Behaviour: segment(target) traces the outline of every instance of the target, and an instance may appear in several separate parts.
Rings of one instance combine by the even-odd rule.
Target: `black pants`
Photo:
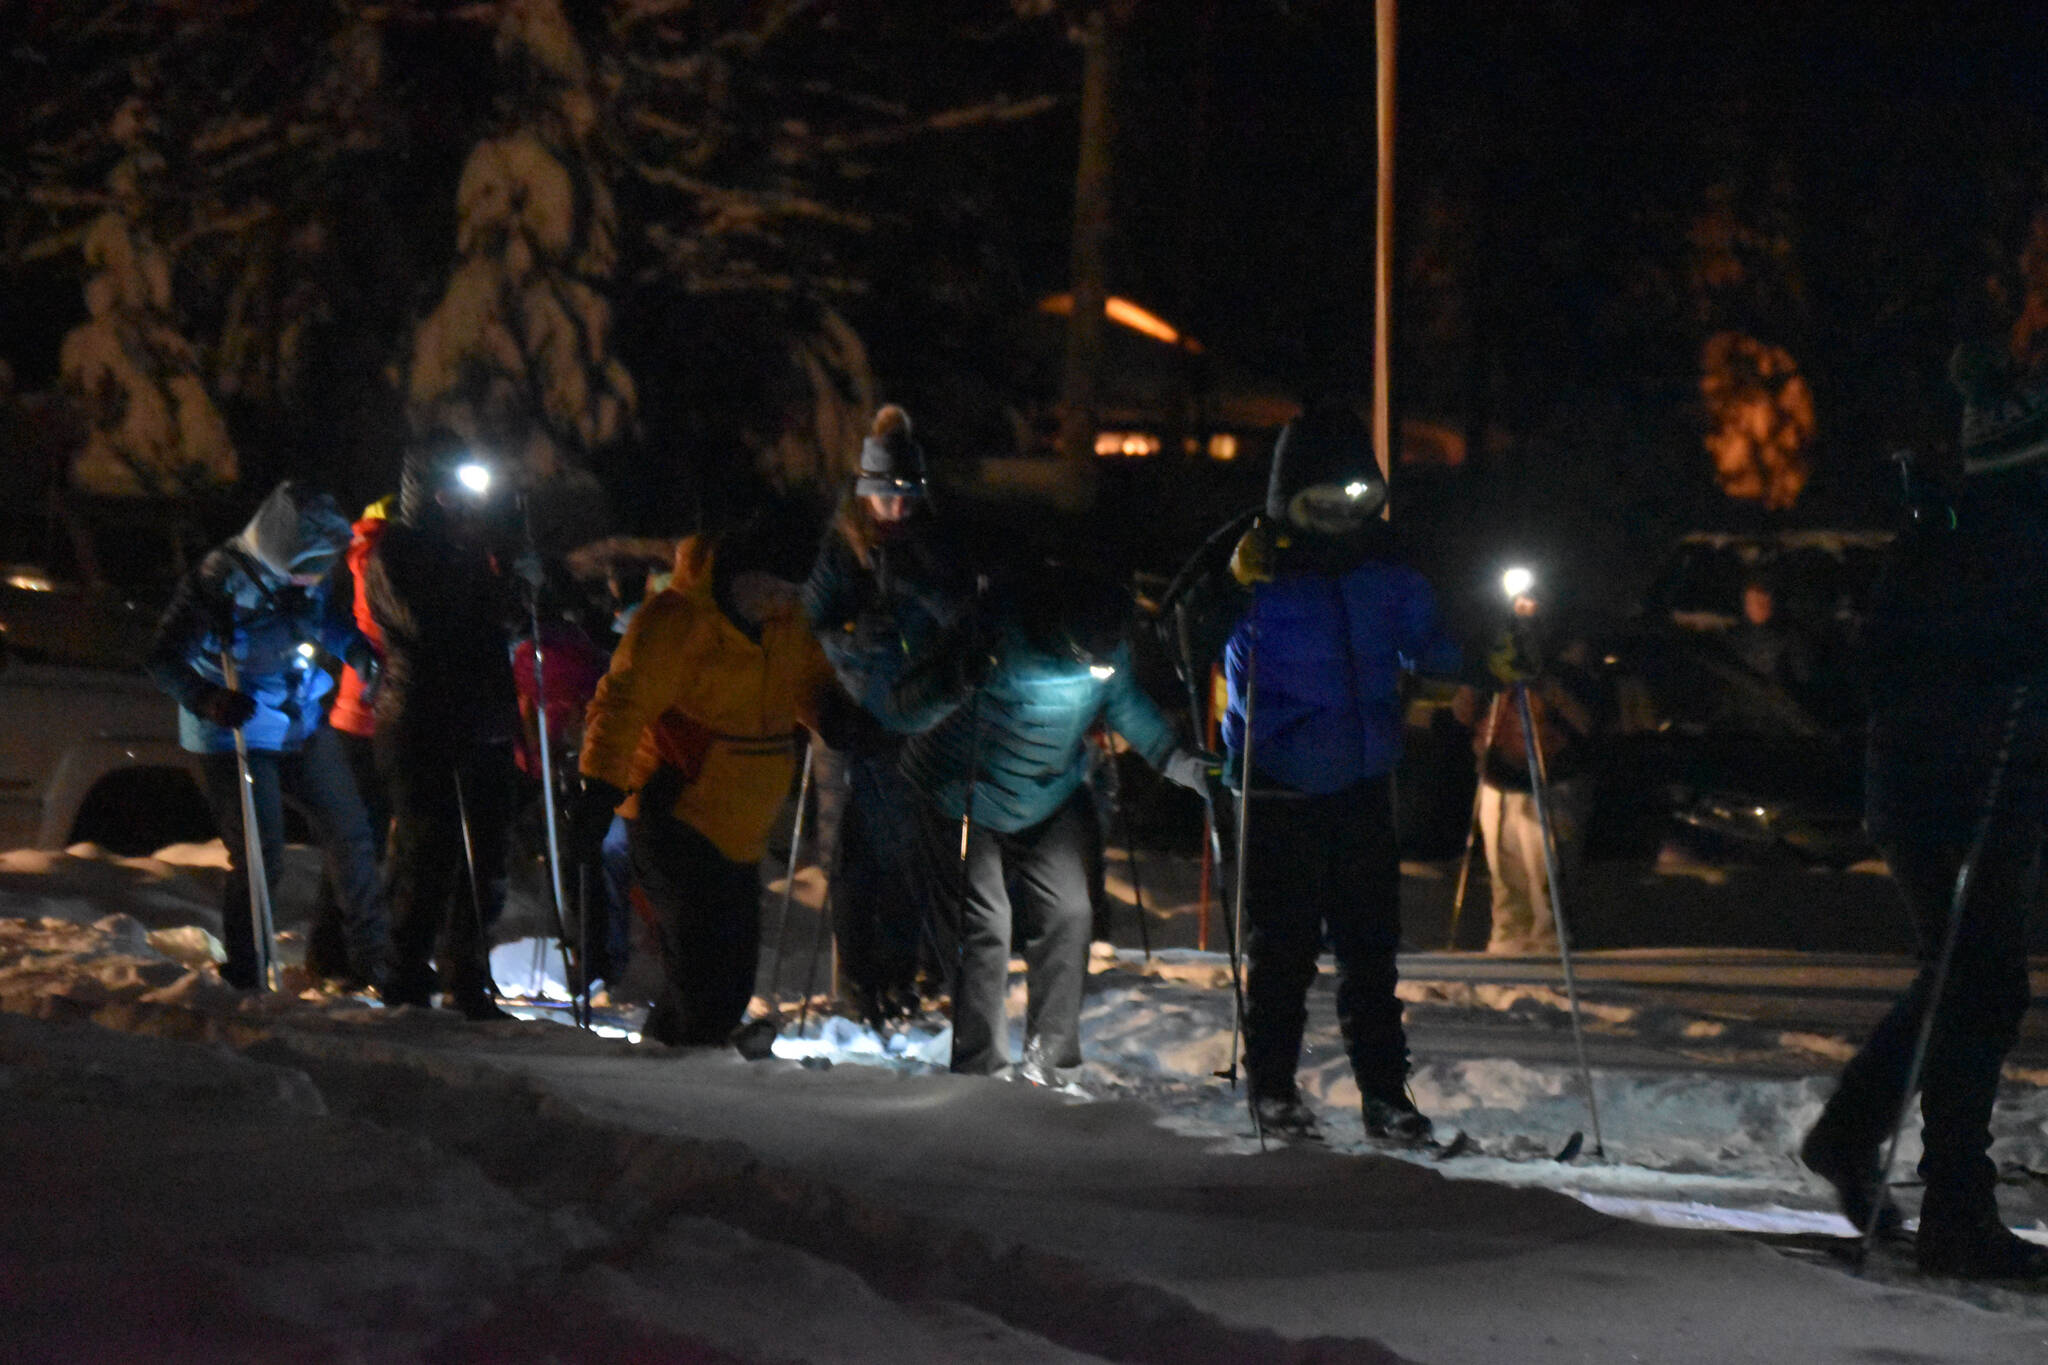
[[[367,964],[349,949],[342,882],[332,869],[322,880],[306,951],[306,965],[318,975],[337,976],[351,972],[368,980]],[[363,804],[380,873],[390,826],[389,804],[375,762],[373,738],[335,729],[334,734]],[[378,952],[388,951],[388,944],[379,942]]]
[[[919,797],[897,768],[894,752],[851,755],[847,760],[849,795],[839,827],[837,863],[831,894],[833,930],[839,948],[841,972],[870,1020],[882,1019],[916,988],[921,964],[944,972],[948,964],[929,962],[927,945],[936,941],[927,920],[933,902],[927,861],[919,830]]]
[[[2036,684],[2039,696],[2029,696],[2002,766],[1997,756],[2014,695],[2011,689],[1955,689],[1880,713],[1873,719],[1871,764],[1872,818],[1911,917],[1922,970],[1842,1074],[1822,1118],[1852,1142],[1883,1143],[1906,1098],[1904,1087],[1951,912],[1958,871],[1981,819],[1994,768],[2001,769],[1997,806],[1972,875],[1949,975],[1924,1064],[1920,1097],[1924,1154],[1920,1166],[1930,1198],[1968,1202],[1990,1197],[1997,1175],[1989,1156],[1991,1115],[2004,1059],[2014,1042],[2031,999],[2025,947],[2048,811],[2048,684]]]
[[[1306,994],[1316,975],[1318,957],[1326,932],[1338,962],[1336,1015],[1360,1090],[1389,1097],[1402,1093],[1409,1060],[1400,1002],[1395,993],[1400,932],[1399,869],[1389,778],[1382,775],[1328,796],[1252,795],[1247,866],[1247,968],[1244,1061],[1254,1096],[1291,1094],[1306,1021]]]
[[[1022,899],[1014,916],[1028,973],[1024,1060],[1048,1067],[1080,1066],[1079,1015],[1086,974],[1092,914],[1083,854],[1097,818],[1086,790],[1080,790],[1045,821],[1017,833],[999,833],[978,825],[973,828],[964,868],[960,860],[960,821],[945,818],[927,804],[921,808],[934,884],[944,889],[958,937],[958,969],[954,986],[952,1071],[971,1074],[995,1074],[1010,1065],[1006,1001],[1013,940],[1013,908],[1008,886],[1014,886]]]
[[[274,894],[282,868],[284,841],[283,797],[289,795],[306,810],[327,859],[328,873],[339,893],[343,935],[350,964],[366,973],[385,954],[388,929],[371,828],[335,731],[323,724],[298,751],[251,750],[249,760],[259,837],[267,881]],[[221,975],[232,984],[246,988],[258,985],[254,933],[251,920],[238,763],[234,752],[205,755],[202,761],[208,802],[229,856],[230,869],[223,895],[223,939],[229,956]]]
[[[727,859],[709,839],[671,814],[682,779],[671,769],[662,769],[641,789],[639,818],[631,822],[630,845],[634,877],[655,913],[665,982],[643,1031],[646,1036],[671,1045],[723,1044],[742,1022],[753,991],[761,936],[759,866]]]
[[[393,812],[388,879],[397,988],[402,997],[432,990],[438,977],[429,959],[439,962],[438,985],[458,997],[477,998],[495,994],[488,967],[488,936],[505,903],[509,827],[518,778],[509,743],[477,744],[454,750],[415,749],[378,737],[377,756]],[[472,855],[477,878],[473,886],[468,872]],[[445,950],[435,950],[445,930]],[[469,841],[465,848],[465,814]]]

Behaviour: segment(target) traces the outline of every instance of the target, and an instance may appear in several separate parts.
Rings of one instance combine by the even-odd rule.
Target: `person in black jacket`
[[[952,547],[946,543],[930,505],[925,455],[902,408],[882,407],[861,450],[858,474],[828,529],[802,593],[806,615],[844,690],[871,714],[887,714],[886,696],[908,664],[959,618],[972,594]],[[864,1018],[876,1024],[915,1012],[920,966],[943,979],[949,931],[926,913],[934,903],[930,871],[916,840],[917,796],[897,767],[902,738],[878,724],[861,730],[844,758],[849,792],[839,829],[831,902],[841,970]]]
[[[2048,816],[2048,381],[2016,385],[1999,365],[1959,351],[1956,374],[1967,395],[1961,469],[1950,499],[1927,499],[1913,527],[1895,543],[1864,630],[1865,669],[1873,700],[1867,763],[1867,817],[1910,911],[1922,970],[1842,1074],[1839,1085],[1801,1147],[1802,1161],[1834,1187],[1851,1222],[1894,1224],[1881,1156],[1907,1102],[1911,1065],[1955,913],[1951,967],[1932,1019],[1920,1089],[1925,1190],[1915,1248],[1920,1268],[1933,1274],[2048,1280],[2048,1249],[2014,1236],[1999,1216],[1989,1125],[2003,1064],[2031,999],[2025,943]]]
[[[486,540],[490,471],[473,459],[464,439],[437,429],[408,454],[404,465],[399,520],[382,534],[365,567],[370,609],[384,636],[385,666],[376,704],[376,753],[394,818],[389,874],[395,976],[384,997],[392,1004],[429,1004],[438,983],[452,1007],[473,1019],[501,1018],[488,968],[488,931],[504,904],[508,832],[517,777],[512,748],[520,723],[506,640],[517,615],[517,598],[493,564]],[[434,968],[435,946],[445,927],[447,946]]]

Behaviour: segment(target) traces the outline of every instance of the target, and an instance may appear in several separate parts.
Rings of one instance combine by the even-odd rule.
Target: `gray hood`
[[[353,530],[331,495],[288,480],[274,488],[236,539],[237,547],[281,579],[303,574],[324,577],[349,546]]]

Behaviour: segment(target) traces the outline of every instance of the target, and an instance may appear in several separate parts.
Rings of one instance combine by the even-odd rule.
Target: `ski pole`
[[[1150,931],[1147,919],[1137,854],[1128,813],[1124,803],[1120,775],[1113,751],[1105,747],[1109,794],[1124,841],[1135,903],[1139,933],[1144,960],[1150,962],[1152,954]]]
[[[814,748],[806,735],[796,807],[792,829],[790,854],[774,942],[775,950],[770,975],[770,994],[779,1033],[781,1018],[780,979],[792,904],[795,878],[798,867],[806,810],[812,787]]]
[[[247,740],[242,727],[236,726],[233,732],[238,771],[244,843],[244,866],[249,888],[251,927],[258,977],[268,992],[281,989],[276,959],[274,922]],[[230,691],[239,691],[237,666],[230,650],[223,649],[220,656],[224,684]]]
[[[1253,767],[1253,729],[1256,689],[1256,631],[1247,630],[1242,755],[1239,795],[1239,813],[1236,835],[1235,893],[1231,931],[1228,942],[1232,976],[1234,1012],[1228,1067],[1214,1074],[1229,1080],[1234,1089],[1237,1082],[1240,1043],[1244,1032],[1245,1006],[1242,945],[1246,908],[1250,802]],[[1247,1098],[1256,1136],[1263,1152],[1267,1146],[1256,1098],[1247,1089]]]
[[[1547,790],[1547,774],[1525,682],[1519,680],[1513,686],[1520,719],[1545,861],[1553,921],[1557,930],[1561,966],[1566,990],[1577,1061],[1585,1091],[1596,1157],[1605,1156],[1597,1098],[1587,1052],[1571,954],[1570,939],[1562,894],[1562,883]]]
[[[545,832],[544,848],[556,936],[566,955],[568,947],[557,811],[548,721],[538,584],[527,583],[527,596],[532,635],[532,666],[535,694],[535,709]],[[538,562],[537,544],[533,528],[529,496],[522,492],[519,498],[526,552]]]
[[[579,861],[577,871],[578,885],[577,896],[580,978],[580,1008],[576,1022],[586,1030],[592,1028],[592,977],[590,969],[590,938],[589,865]]]
[[[493,998],[499,993],[491,975],[482,896],[471,826],[461,772],[457,769],[451,771],[456,799],[475,930],[475,951],[482,961],[484,984]]]
[[[1177,638],[1181,659],[1181,671],[1187,693],[1191,726],[1190,742],[1199,746],[1207,737],[1203,721],[1203,708],[1195,678],[1191,645],[1184,602],[1176,601],[1174,605]],[[1206,941],[1208,878],[1210,870],[1219,876],[1223,863],[1220,837],[1212,793],[1206,784],[1202,793],[1205,809],[1205,834],[1208,846],[1209,866],[1204,873],[1202,918],[1198,932]]]
[[[1994,824],[2020,721],[2029,697],[2030,684],[2022,682],[2015,687],[2000,741],[1985,787],[1983,808],[1966,855],[1958,868],[1947,921],[1905,1079],[1880,1170],[1880,1188],[1865,1227],[1859,1229],[1858,1265],[1866,1260],[1876,1237],[1905,1120],[1920,1083],[1959,939],[1971,885]]]
[[[1468,825],[1455,888],[1446,951],[1457,950],[1475,843],[1480,832],[1486,757],[1491,748],[1503,696],[1497,692],[1490,702],[1483,727],[1479,755],[1475,764],[1476,781],[1471,820]]]

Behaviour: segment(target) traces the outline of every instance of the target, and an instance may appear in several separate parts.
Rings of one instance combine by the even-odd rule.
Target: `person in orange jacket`
[[[370,610],[364,578],[367,559],[396,509],[397,495],[391,494],[367,505],[352,526],[352,539],[344,559],[353,587],[352,612],[356,627],[372,649],[361,670],[352,664],[344,664],[328,718],[360,793],[380,861],[390,825],[390,809],[383,782],[376,769],[373,744],[375,694],[383,650],[383,635]],[[348,980],[351,976],[340,903],[329,881],[323,881],[320,903],[308,938],[305,964],[310,972],[323,978]]]
[[[636,613],[587,711],[579,767],[583,781],[571,822],[577,856],[594,866],[615,809],[629,817],[634,876],[656,916],[665,983],[642,1034],[672,1045],[723,1044],[742,1023],[753,989],[760,939],[759,868],[774,820],[791,785],[804,729],[817,732],[837,690],[834,675],[803,614],[797,591],[809,563],[809,542],[779,526],[758,523],[716,539],[691,536],[678,545],[674,580]]]

